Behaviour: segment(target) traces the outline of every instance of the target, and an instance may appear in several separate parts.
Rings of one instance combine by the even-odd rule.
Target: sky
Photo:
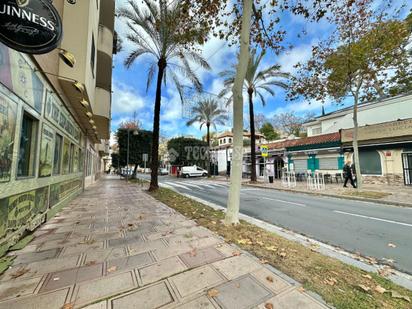
[[[150,60],[146,55],[137,59],[133,65],[128,70],[123,64],[126,57],[133,48],[132,44],[123,39],[123,51],[114,56],[112,111],[112,118],[111,129],[114,133],[122,121],[132,120],[135,112],[138,120],[142,123],[143,129],[152,130],[154,101],[155,95],[155,80],[150,89],[146,92],[147,73]],[[279,64],[283,72],[295,73],[294,65],[299,62],[304,62],[310,58],[312,46],[318,42],[327,38],[334,27],[324,20],[318,23],[309,23],[303,18],[285,12],[281,17],[281,26],[287,30],[287,42],[291,44],[292,48],[277,56],[273,54],[267,54],[261,65],[262,68],[275,64]],[[172,83],[162,87],[162,99],[160,132],[162,137],[169,138],[185,135],[199,137],[205,135],[205,130],[201,131],[198,124],[189,127],[185,126],[188,119],[188,105],[182,105],[179,95]],[[194,65],[193,68],[200,78],[204,90],[210,93],[218,94],[222,90],[223,81],[217,74],[236,63],[237,47],[229,47],[226,42],[212,37],[202,48],[202,55],[209,62],[212,71],[206,71]],[[314,101],[310,102],[301,99],[291,102],[286,100],[286,91],[275,89],[276,95],[266,97],[266,106],[262,106],[259,101],[255,103],[255,114],[261,113],[270,118],[277,114],[285,112],[294,112],[299,115],[303,115],[309,112],[320,116],[322,103]],[[116,30],[122,38],[127,34],[127,26],[121,20],[116,20]],[[331,112],[341,107],[328,100],[325,104],[325,112]],[[231,129],[231,122],[224,126],[218,126],[216,131],[220,132]],[[126,5],[128,0],[115,0],[118,8]],[[248,110],[245,103],[244,117],[248,119]],[[297,37],[303,30],[307,33],[303,36]],[[345,105],[350,105],[350,101],[346,101]]]

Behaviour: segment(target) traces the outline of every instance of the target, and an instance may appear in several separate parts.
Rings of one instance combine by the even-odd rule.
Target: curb
[[[243,183],[243,186],[259,188],[263,189],[267,189],[280,191],[294,193],[311,195],[320,196],[331,197],[340,199],[353,200],[367,202],[375,203],[379,204],[395,206],[399,207],[412,208],[412,204],[410,203],[406,203],[390,201],[359,197],[339,195],[328,194],[326,193],[301,191],[284,189],[282,188],[267,187],[259,185],[255,185],[251,184]]]

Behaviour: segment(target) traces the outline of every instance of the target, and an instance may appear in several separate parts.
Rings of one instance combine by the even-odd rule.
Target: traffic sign
[[[268,146],[264,145],[260,147],[260,149],[262,157],[268,157]]]
[[[143,155],[143,161],[146,162],[148,161],[148,155],[149,154],[145,153]]]

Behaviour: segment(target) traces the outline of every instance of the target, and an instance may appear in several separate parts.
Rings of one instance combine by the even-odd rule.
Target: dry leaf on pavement
[[[379,285],[375,287],[374,291],[375,291],[381,294],[385,293],[387,290],[381,286]]]
[[[190,256],[193,257],[195,257],[197,255],[197,251],[196,248],[193,248],[190,252]]]
[[[241,254],[242,253],[238,251],[234,251],[233,253],[232,251],[232,256],[240,256]]]
[[[303,287],[299,287],[297,290],[302,293],[306,292],[305,291],[305,288]]]
[[[108,274],[109,273],[113,272],[117,270],[117,266],[113,266],[107,269]]]
[[[367,292],[371,291],[370,290],[370,287],[360,284],[357,286],[364,291]]]
[[[219,295],[219,291],[215,289],[212,289],[208,291],[207,295],[210,297],[217,297]]]
[[[64,309],[73,309],[74,308],[74,304],[72,303],[67,303],[61,308]]]
[[[274,282],[274,280],[272,276],[268,276],[267,275],[266,280],[272,283]]]
[[[267,264],[270,262],[268,260],[264,259],[260,259],[260,263],[263,264]]]
[[[22,276],[30,271],[28,268],[22,267],[20,268],[16,271],[16,272],[11,275],[11,278],[14,279],[18,278]]]
[[[274,308],[272,303],[267,303],[264,305],[265,309],[273,309]]]

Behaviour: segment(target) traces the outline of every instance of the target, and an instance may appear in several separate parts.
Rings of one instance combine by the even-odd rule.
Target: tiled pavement
[[[237,248],[227,244],[219,237],[150,197],[135,185],[127,185],[122,181],[112,178],[104,178],[71,203],[58,215],[35,232],[35,239],[25,248],[17,252],[14,264],[0,279],[0,308],[12,309],[17,308],[27,309],[62,308],[115,309],[174,308],[186,309],[197,308],[270,308],[269,303],[275,308],[328,308],[315,298],[302,291],[294,281],[265,265],[260,264],[259,260],[245,253],[240,254]]]

